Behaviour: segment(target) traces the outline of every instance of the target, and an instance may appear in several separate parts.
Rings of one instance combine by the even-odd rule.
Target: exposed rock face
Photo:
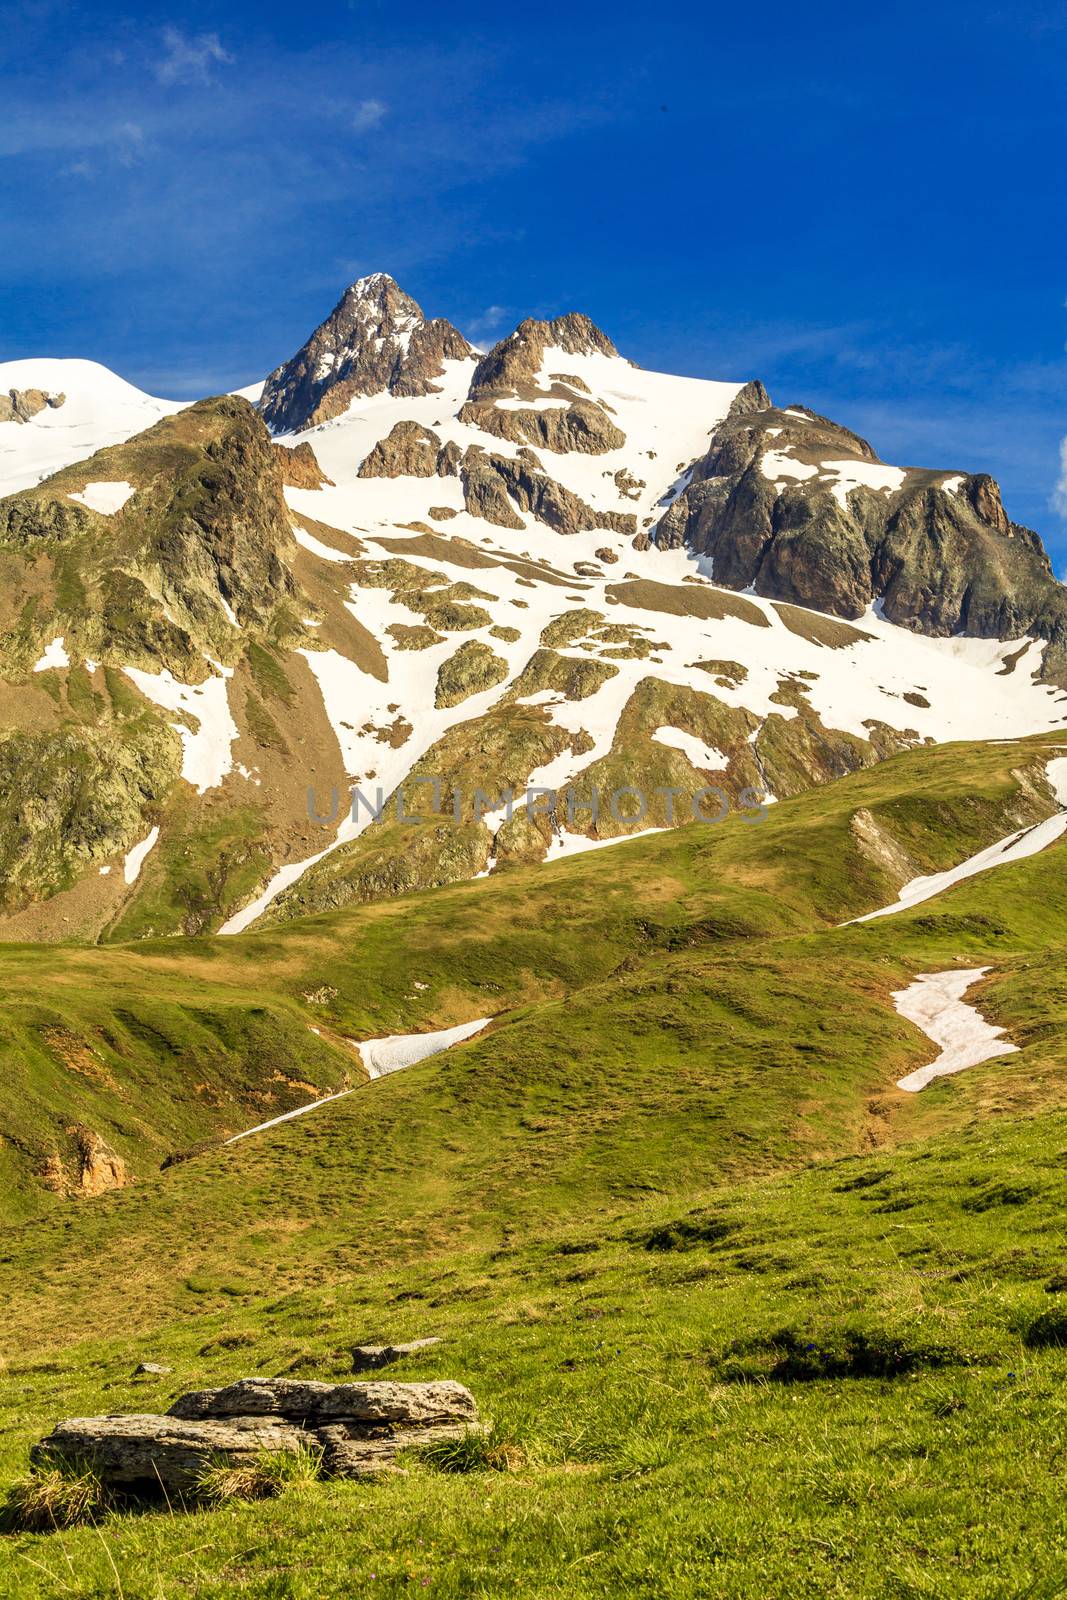
[[[392,479],[403,476],[430,477],[438,474],[438,465],[442,441],[432,430],[412,421],[398,421],[388,435],[377,443],[360,465],[359,478],[387,477]]]
[[[524,319],[514,332],[498,343],[479,361],[472,378],[469,399],[509,392],[521,396],[524,389],[534,386],[543,364],[546,349],[558,349],[569,354],[600,354],[617,357],[619,353],[612,341],[583,313],[570,313],[550,321]],[[574,380],[560,374],[563,381],[573,384]]]
[[[469,397],[459,414],[460,420],[506,441],[560,453],[575,452],[597,455],[624,447],[625,434],[613,423],[606,408],[589,397],[586,383],[570,374],[543,372],[547,352],[551,350],[573,355],[599,353],[617,358],[618,352],[609,338],[582,314],[572,313],[549,322],[527,319],[512,334],[497,344],[479,363],[473,375]],[[517,398],[533,401],[553,397],[564,403],[554,407],[532,406],[518,409],[497,405],[498,400]]]
[[[490,400],[468,401],[459,412],[459,419],[495,436],[518,444],[544,448],[556,453],[578,452],[595,456],[622,448],[626,441],[625,434],[613,424],[604,408],[590,400],[578,399],[566,407],[539,409],[502,409]]]
[[[65,402],[65,394],[51,394],[35,388],[19,390],[13,388],[5,395],[0,395],[0,423],[7,422],[26,423],[45,409],[61,407]]]
[[[378,273],[352,284],[331,314],[295,355],[268,377],[260,402],[261,413],[274,433],[295,432],[342,414],[355,398],[385,392],[396,395],[417,396],[439,392],[433,380],[442,374],[445,360],[474,359],[474,351],[460,333],[444,319],[426,321],[419,305],[386,274]]]
[[[508,665],[505,659],[498,656],[482,641],[468,640],[439,667],[435,699],[437,709],[450,708],[504,680],[508,674]]]
[[[73,1158],[68,1166],[57,1150],[50,1154],[37,1174],[45,1188],[56,1194],[69,1198],[93,1198],[134,1181],[124,1161],[98,1133],[83,1124],[72,1124],[65,1131],[73,1147]]]
[[[1067,599],[1037,535],[1007,518],[996,483],[988,476],[885,467],[866,440],[804,408],[777,409],[759,384],[750,384],[738,394],[727,418],[714,433],[707,454],[695,464],[689,484],[657,524],[653,537],[660,548],[686,546],[712,558],[715,582],[849,618],[859,617],[878,599],[888,620],[929,634],[1011,638],[1029,633],[1049,640],[1044,674],[1057,681],[1067,670]]]
[[[220,1460],[233,1467],[252,1463],[261,1452],[293,1452],[320,1447],[325,1471],[330,1476],[364,1476],[391,1469],[400,1450],[458,1436],[478,1425],[478,1411],[470,1391],[456,1382],[411,1383],[379,1382],[336,1385],[280,1379],[248,1380],[222,1388],[183,1395],[165,1416],[141,1414],[70,1419],[59,1424],[49,1436],[31,1449],[31,1461],[42,1468],[70,1460],[90,1463],[109,1486],[128,1493],[181,1495],[194,1493],[201,1473]]]
[[[464,455],[460,471],[467,512],[504,527],[522,529],[524,525],[515,508],[527,512],[562,534],[570,534],[596,528],[605,528],[624,534],[632,534],[637,526],[633,514],[596,510],[544,473],[537,456],[524,447],[514,459],[487,452],[477,446],[471,446]]]
[[[124,1162],[101,1136],[88,1127],[78,1125],[68,1130],[74,1138],[78,1154],[79,1168],[75,1191],[83,1197],[93,1197],[128,1184],[132,1180]]]
[[[283,483],[294,488],[314,490],[326,486],[334,486],[321,468],[309,442],[305,441],[292,448],[275,443],[272,448],[281,469]]]

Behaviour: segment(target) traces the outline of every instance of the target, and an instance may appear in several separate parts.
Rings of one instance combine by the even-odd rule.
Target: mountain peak
[[[472,378],[470,394],[473,399],[489,391],[507,390],[518,392],[535,381],[548,350],[558,350],[568,355],[588,356],[598,354],[619,359],[620,354],[612,340],[584,313],[571,312],[550,320],[525,318],[513,332],[500,341],[480,360]]]
[[[260,402],[261,412],[274,433],[292,433],[343,414],[354,399],[384,392],[408,396],[436,393],[445,360],[473,359],[475,353],[457,329],[443,319],[426,320],[421,307],[388,273],[376,272],[356,280],[345,291],[327,319],[313,333],[297,353],[268,377]]]

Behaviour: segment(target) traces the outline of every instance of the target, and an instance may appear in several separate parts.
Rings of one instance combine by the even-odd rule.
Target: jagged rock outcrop
[[[621,448],[626,444],[625,434],[612,422],[604,408],[590,400],[579,399],[565,407],[538,409],[505,409],[488,400],[468,401],[461,410],[458,419],[494,436],[514,443],[547,449],[555,453],[577,452],[596,456]]]
[[[35,388],[20,390],[13,388],[5,395],[0,395],[0,423],[7,422],[26,423],[47,408],[55,409],[64,405],[66,397],[63,393],[54,394]]]
[[[358,474],[360,478],[428,477],[449,475],[447,470],[438,472],[442,446],[440,438],[429,428],[410,420],[397,422],[386,437],[378,441],[361,464]],[[458,458],[459,447],[452,446]]]
[[[543,370],[549,350],[574,355],[600,354],[615,357],[619,354],[611,340],[584,315],[574,312],[550,322],[527,319],[510,335],[499,343],[477,364],[467,400],[459,414],[459,420],[512,443],[563,453],[574,452],[596,455],[623,448],[626,436],[611,419],[608,409],[589,395],[587,385],[577,376]],[[558,406],[515,407],[498,405],[498,400],[517,398],[533,401],[557,397],[562,403]]]
[[[58,1150],[51,1152],[43,1162],[38,1175],[45,1188],[58,1195],[69,1198],[93,1198],[133,1182],[132,1176],[124,1161],[101,1135],[86,1125],[75,1123],[64,1129],[73,1152],[67,1163]]]
[[[75,482],[84,482],[86,469],[70,469],[0,502],[0,546],[61,559],[54,546],[71,547],[79,582],[67,590],[75,604],[66,609],[61,597],[48,628],[88,655],[106,662],[115,658],[157,671],[161,665],[200,681],[208,670],[204,652],[218,652],[220,630],[230,627],[224,605],[241,625],[266,626],[295,591],[287,560],[295,551],[279,461],[264,423],[246,399],[224,396],[201,401],[163,420],[125,444],[100,451],[91,460],[91,476],[102,481],[126,480],[136,485],[135,499],[111,515],[103,515],[70,498]],[[47,641],[44,634],[0,643],[0,665],[27,667]]]
[[[333,487],[333,482],[323,471],[309,442],[304,441],[294,447],[287,447],[277,443],[273,444],[274,455],[281,469],[283,484],[294,488],[314,490],[326,486]]]
[[[437,393],[445,361],[474,359],[476,353],[457,329],[443,319],[426,320],[419,305],[386,274],[376,273],[351,284],[333,311],[294,356],[269,375],[258,405],[273,433],[292,433],[341,415],[356,398],[385,392],[406,397]]]
[[[714,431],[707,453],[692,468],[689,483],[660,520],[652,535],[659,548],[687,547],[712,558],[715,582],[849,618],[859,617],[877,600],[886,619],[919,632],[1007,639],[1031,634],[1049,641],[1044,674],[1055,682],[1067,675],[1067,596],[1058,584],[1038,535],[1008,519],[995,481],[989,476],[886,466],[865,439],[803,407],[775,408],[761,384],[749,384],[738,394],[725,421]]]
[[[31,1448],[31,1461],[42,1469],[70,1460],[92,1466],[107,1486],[124,1494],[194,1496],[204,1470],[221,1463],[234,1467],[253,1464],[262,1452],[297,1452],[320,1448],[324,1473],[336,1477],[366,1477],[392,1468],[400,1451],[463,1435],[479,1426],[477,1407],[468,1389],[456,1382],[399,1383],[386,1381],[338,1384],[280,1379],[245,1379],[222,1388],[181,1395],[165,1416],[142,1414],[76,1418],[59,1423],[49,1436]]]
[[[532,390],[536,392],[536,385],[548,349],[576,355],[601,354],[617,358],[619,353],[612,341],[585,314],[573,312],[549,321],[528,318],[521,322],[514,332],[499,342],[479,361],[472,378],[469,394],[470,400],[507,393],[523,398]],[[562,372],[547,374],[551,378],[558,378],[569,386],[574,386],[575,380]]]
[[[515,509],[528,513],[560,533],[570,534],[597,528],[604,528],[624,534],[632,534],[636,528],[636,519],[632,514],[595,510],[543,472],[538,457],[524,447],[514,459],[485,451],[479,446],[471,446],[464,455],[460,470],[466,508],[470,514],[504,527],[521,529],[525,526]]]

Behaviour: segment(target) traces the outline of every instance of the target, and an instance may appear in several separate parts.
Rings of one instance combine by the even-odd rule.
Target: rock
[[[167,1375],[173,1372],[172,1367],[152,1362],[141,1362],[134,1368],[133,1376],[156,1376]]]
[[[227,1420],[186,1421],[170,1416],[139,1414],[69,1419],[59,1424],[47,1438],[30,1450],[31,1463],[46,1468],[60,1461],[89,1462],[106,1484],[128,1491],[136,1491],[181,1493],[192,1489],[199,1475],[221,1457],[233,1466],[252,1462],[261,1451],[296,1451],[312,1442],[300,1424],[269,1417],[234,1417]]]
[[[412,421],[399,421],[394,425],[389,434],[375,445],[361,464],[358,474],[359,478],[395,478],[403,476],[426,478],[437,474],[441,440],[432,430]]]
[[[517,444],[544,448],[556,453],[576,452],[591,455],[599,455],[624,446],[627,438],[611,421],[605,409],[594,401],[579,399],[565,407],[518,409],[498,407],[492,399],[467,402],[459,411],[459,420],[497,437]]]
[[[274,441],[272,448],[281,469],[283,483],[291,487],[313,490],[326,486],[332,487],[333,483],[321,469],[310,443],[304,441],[294,447],[286,447]]]
[[[378,1424],[423,1424],[441,1420],[475,1419],[478,1413],[472,1395],[464,1386],[451,1380],[405,1383],[390,1380],[339,1384],[284,1378],[266,1379],[246,1378],[221,1388],[189,1392],[174,1402],[167,1415],[185,1419],[267,1416],[298,1418],[305,1422],[320,1418],[344,1418]]]
[[[601,547],[594,552],[596,559],[605,564],[615,564],[619,558],[616,552],[609,547]]]
[[[490,647],[480,640],[469,640],[441,664],[438,673],[434,705],[438,709],[450,708],[478,693],[483,692],[506,679],[509,671],[507,661],[493,652]]]
[[[522,529],[525,525],[516,513],[515,506],[563,534],[571,534],[599,527],[626,534],[635,532],[636,521],[632,514],[597,511],[543,472],[536,454],[524,447],[514,459],[487,452],[478,446],[470,446],[464,456],[460,469],[467,512],[501,526]]]
[[[425,1446],[445,1440],[462,1438],[478,1426],[466,1423],[440,1423],[426,1427],[399,1428],[387,1433],[372,1435],[339,1423],[316,1429],[316,1438],[323,1448],[323,1470],[330,1477],[363,1477],[390,1470],[401,1451]]]
[[[914,468],[886,468],[867,441],[805,407],[776,408],[759,383],[746,385],[712,435],[707,453],[693,465],[690,482],[660,519],[653,535],[658,548],[687,547],[714,560],[715,583],[851,619],[861,616],[877,598],[887,620],[927,634],[1007,639],[1030,635],[1048,640],[1041,675],[1051,682],[1067,681],[1067,599],[1037,535],[1009,520],[992,477]]]
[[[646,482],[637,478],[626,468],[620,468],[613,474],[613,480],[621,496],[627,499],[636,500],[640,498],[640,493],[646,486]]]
[[[35,388],[20,390],[12,388],[6,395],[0,395],[0,423],[7,422],[26,423],[45,409],[61,407],[65,402],[65,394],[51,394]]]
[[[74,1139],[79,1168],[72,1192],[81,1197],[94,1197],[130,1183],[132,1178],[123,1160],[98,1133],[84,1125],[76,1124],[65,1130]]]
[[[355,1346],[352,1351],[353,1372],[360,1372],[378,1369],[392,1364],[407,1356],[415,1354],[442,1343],[441,1337],[428,1337],[406,1343],[380,1346],[372,1345]]]
[[[391,1469],[402,1450],[460,1436],[479,1425],[477,1406],[467,1388],[448,1380],[425,1383],[378,1382],[335,1384],[287,1379],[245,1379],[221,1388],[182,1395],[165,1416],[142,1414],[69,1419],[57,1425],[51,1434],[30,1450],[31,1462],[43,1468],[62,1460],[90,1463],[109,1486],[125,1492],[177,1495],[193,1492],[203,1470],[222,1461],[231,1467],[252,1463],[261,1451],[296,1452],[310,1447],[322,1449],[324,1471],[331,1476],[361,1476]],[[168,1371],[143,1363],[142,1371]]]
[[[620,354],[611,340],[583,313],[569,313],[550,321],[524,319],[512,334],[497,343],[479,362],[472,377],[469,398],[475,400],[489,393],[518,392],[533,385],[542,367],[547,348],[559,349],[571,354],[602,354],[616,357]]]
[[[474,359],[475,352],[459,332],[443,318],[427,322],[419,305],[386,274],[376,273],[351,285],[330,315],[309,338],[299,352],[268,376],[259,405],[263,416],[273,432],[293,433],[343,414],[355,398],[384,392],[415,397],[440,391],[434,379],[443,374],[445,360]]]

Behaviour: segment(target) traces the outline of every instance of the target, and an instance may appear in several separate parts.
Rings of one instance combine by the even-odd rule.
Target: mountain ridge
[[[3,740],[12,761],[31,737],[77,757],[104,796],[129,763],[150,770],[136,802],[104,816],[89,803],[91,841],[60,806],[17,868],[33,785],[0,803],[9,897],[0,932],[117,937],[223,930],[500,870],[625,836],[628,826],[608,815],[487,821],[470,810],[475,789],[647,781],[646,788],[719,786],[730,803],[759,784],[784,797],[928,740],[1024,734],[1058,726],[1063,601],[1037,537],[1011,523],[988,476],[887,467],[860,436],[800,406],[776,407],[760,380],[719,384],[641,370],[584,314],[525,320],[480,358],[460,335],[442,341],[396,281],[380,273],[354,284],[298,353],[274,372],[258,401],[216,396],[135,426],[156,403],[86,365],[39,367],[39,387],[69,391],[64,407],[0,426],[0,454],[51,450],[64,411],[100,433],[104,445],[0,501],[0,559],[7,590]],[[393,803],[405,781],[438,776],[455,814],[451,824],[347,818],[324,830],[305,795],[359,788]],[[651,799],[643,827],[670,826],[662,799]]]

